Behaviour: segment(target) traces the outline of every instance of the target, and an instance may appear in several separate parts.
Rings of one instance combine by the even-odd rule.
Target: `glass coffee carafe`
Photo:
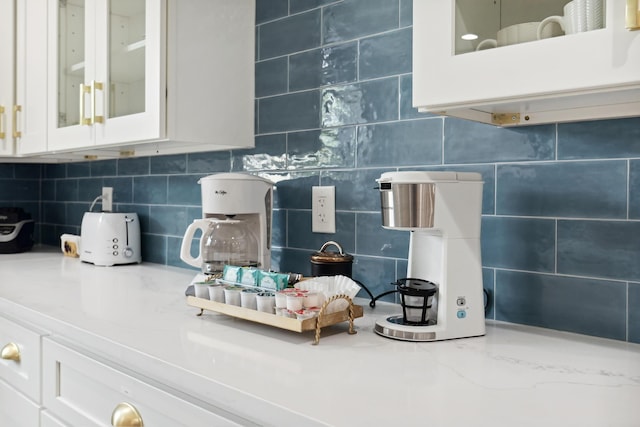
[[[183,239],[181,256],[191,265],[201,268],[204,274],[216,276],[221,276],[225,265],[257,267],[258,263],[258,242],[245,221],[229,218],[224,220],[214,219],[205,219],[195,220],[188,228]],[[200,252],[197,258],[191,257],[190,252],[191,244],[195,234],[199,228],[202,232],[200,247]],[[189,253],[185,255],[185,249]]]

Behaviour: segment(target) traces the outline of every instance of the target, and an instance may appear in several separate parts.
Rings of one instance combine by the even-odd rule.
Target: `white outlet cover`
[[[336,233],[335,210],[335,186],[312,186],[312,232],[319,233]]]

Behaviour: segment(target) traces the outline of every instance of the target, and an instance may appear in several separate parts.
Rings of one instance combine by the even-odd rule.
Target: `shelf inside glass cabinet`
[[[460,54],[530,42],[553,37],[573,35],[582,32],[605,28],[605,8],[606,0],[482,0],[455,0],[455,22],[453,50],[456,55]]]

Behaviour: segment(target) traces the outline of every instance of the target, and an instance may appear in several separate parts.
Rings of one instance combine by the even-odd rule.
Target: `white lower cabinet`
[[[51,412],[46,410],[41,413],[41,418],[40,427],[68,427],[54,416],[50,413]]]
[[[16,321],[10,320],[4,317],[0,317],[0,426],[20,426],[28,427],[39,426],[40,409],[41,371],[40,359],[41,351],[41,338],[44,332],[24,326]]]
[[[32,401],[5,382],[0,380],[0,426],[23,427],[32,427],[40,425],[40,409],[39,405]]]
[[[144,380],[98,357],[73,348],[46,337],[43,341],[43,405],[47,408],[46,422],[42,425],[51,426],[65,425],[76,426],[123,426],[127,425],[168,426],[172,427],[181,426],[215,426],[246,425],[251,423],[223,411],[216,411],[211,407],[205,408],[189,400],[187,396],[178,396],[179,392],[166,390],[157,384],[151,384],[152,380]]]

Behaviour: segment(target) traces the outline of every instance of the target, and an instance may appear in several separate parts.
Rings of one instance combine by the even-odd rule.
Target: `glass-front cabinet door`
[[[160,77],[162,73],[160,60],[161,32],[162,17],[164,13],[161,0],[57,0],[57,9],[50,14],[49,68],[56,71],[49,78],[49,107],[50,111],[49,150],[63,150],[101,146],[160,137]]]
[[[500,125],[514,125],[640,114],[640,21],[637,0],[414,0],[413,103],[424,111],[442,113]]]

